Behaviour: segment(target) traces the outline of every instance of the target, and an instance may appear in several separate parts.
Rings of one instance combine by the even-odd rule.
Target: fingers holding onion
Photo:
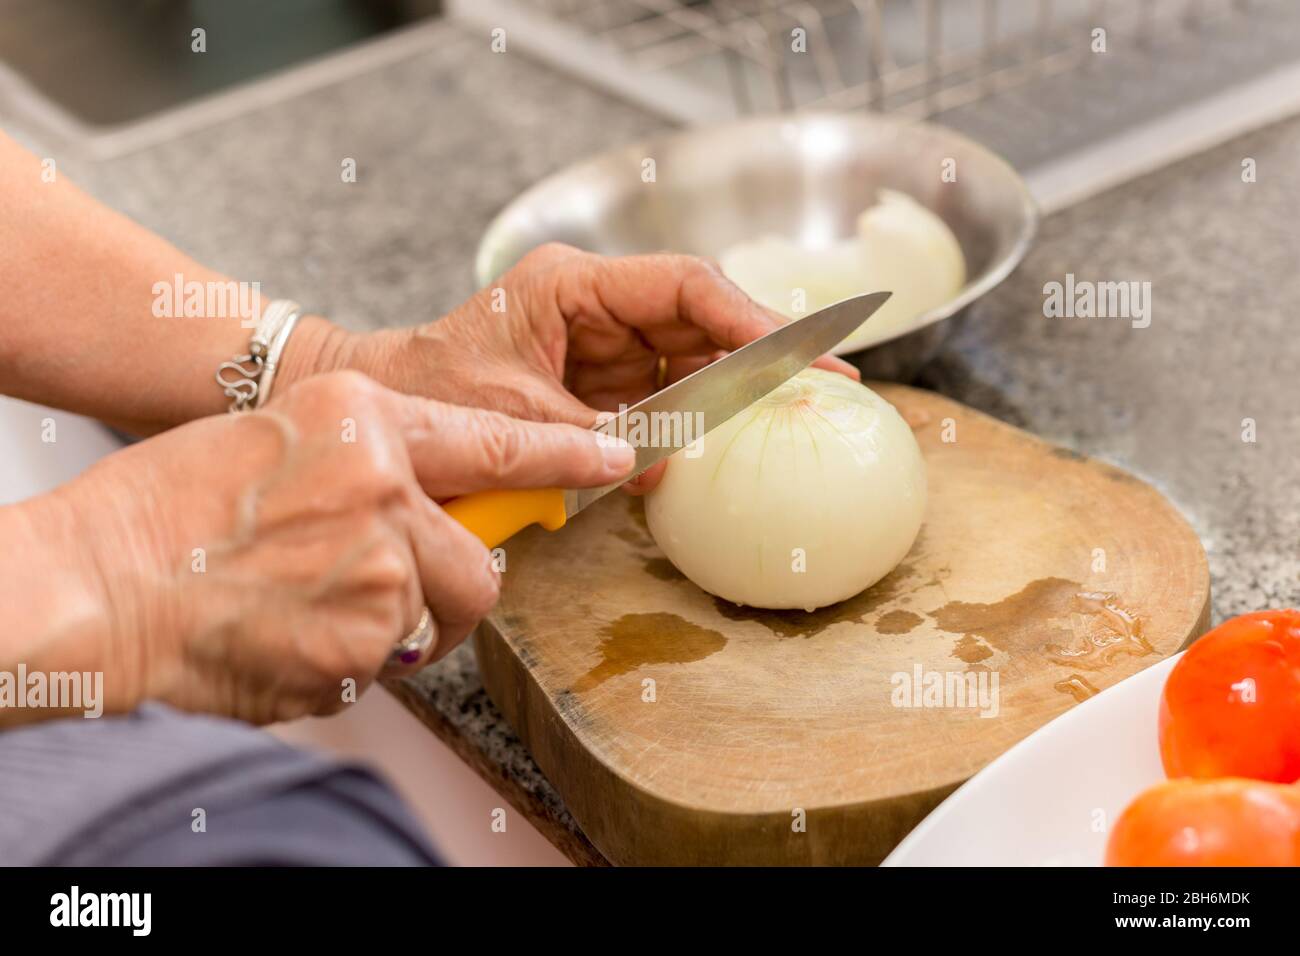
[[[910,550],[922,523],[926,497],[925,465],[912,431],[892,406],[866,387],[843,376],[809,368],[702,439],[701,447],[673,455],[661,484],[646,497],[647,523],[658,545],[681,572],[702,589],[734,603],[761,608],[811,610],[850,598],[887,575]]]

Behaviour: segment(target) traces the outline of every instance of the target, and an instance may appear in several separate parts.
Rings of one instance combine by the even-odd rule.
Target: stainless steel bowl
[[[903,380],[913,377],[955,327],[951,319],[1006,277],[1025,255],[1037,227],[1038,210],[1021,177],[1001,158],[969,139],[939,126],[867,114],[809,114],[755,119],[672,134],[585,160],[545,179],[511,202],[492,222],[480,243],[475,265],[479,286],[486,286],[538,244],[556,240],[610,256],[664,250],[714,256],[738,242],[773,232],[813,245],[852,235],[858,215],[873,202],[880,187],[905,192],[940,216],[954,232],[965,256],[968,279],[960,294],[853,358],[869,377]],[[944,161],[955,160],[955,182],[943,182]],[[643,161],[655,161],[655,182],[643,181]]]

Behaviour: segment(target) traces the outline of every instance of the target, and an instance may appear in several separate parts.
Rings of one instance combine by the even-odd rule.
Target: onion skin
[[[808,369],[704,437],[702,454],[693,458],[680,451],[670,459],[662,483],[646,497],[649,530],[664,553],[681,572],[703,590],[734,603],[758,608],[812,610],[850,598],[887,575],[909,551],[922,524],[926,497],[925,465],[911,430],[891,404],[850,378],[818,369]]]

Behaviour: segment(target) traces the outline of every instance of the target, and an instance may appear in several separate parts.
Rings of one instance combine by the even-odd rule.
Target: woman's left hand
[[[684,255],[660,254],[610,258],[550,243],[531,252],[497,282],[439,320],[417,327],[354,336],[322,323],[307,334],[319,340],[305,348],[317,371],[342,365],[355,368],[395,390],[454,403],[491,409],[522,419],[592,426],[599,412],[618,410],[780,326],[785,320],[751,300],[708,260]],[[828,355],[815,364],[857,378],[856,368]],[[658,478],[658,470],[641,478],[634,490],[647,490]]]
[[[443,318],[415,328],[355,335],[315,315],[301,319],[280,360],[277,390],[318,373],[356,369],[396,391],[500,412],[519,418],[591,426],[598,410],[614,411],[783,324],[781,318],[752,301],[705,259],[667,254],[609,258],[550,243],[529,254],[495,283]],[[221,362],[245,353],[261,301],[257,292],[188,258],[160,238],[99,204],[61,177],[44,183],[42,160],[0,134],[0,276],[39,276],[39,281],[9,283],[0,299],[0,393],[110,421],[138,434],[150,434],[224,410],[229,400],[211,377]],[[172,279],[208,291],[205,302],[172,300]],[[847,363],[824,358],[823,366],[856,376]],[[148,388],[122,388],[123,381],[148,381]]]

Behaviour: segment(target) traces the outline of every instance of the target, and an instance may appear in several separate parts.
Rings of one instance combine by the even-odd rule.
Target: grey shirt
[[[152,703],[127,716],[95,719],[67,718],[0,732],[0,865],[423,865],[437,862],[417,823],[392,790],[365,768],[292,748],[265,733],[233,721],[186,714]]]

